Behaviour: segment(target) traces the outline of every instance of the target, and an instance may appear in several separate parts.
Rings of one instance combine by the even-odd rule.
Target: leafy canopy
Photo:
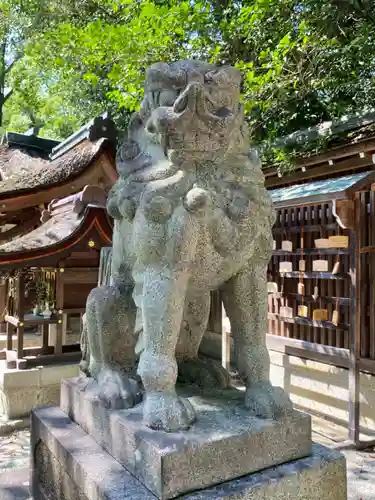
[[[288,167],[291,151],[272,148],[274,138],[375,105],[375,16],[371,0],[220,0],[204,1],[94,0],[30,1],[29,9],[44,13],[43,18],[48,20],[45,27],[34,33],[26,47],[26,56],[17,63],[14,79],[15,86],[21,91],[9,101],[9,112],[13,107],[21,109],[25,102],[44,124],[43,134],[65,136],[79,124],[108,108],[120,125],[124,126],[131,111],[137,109],[141,100],[145,69],[154,61],[198,57],[214,62],[233,64],[240,68],[244,76],[243,97],[246,112],[254,141],[269,145],[264,151],[269,161],[277,161]],[[16,125],[14,118],[10,118],[10,124]]]

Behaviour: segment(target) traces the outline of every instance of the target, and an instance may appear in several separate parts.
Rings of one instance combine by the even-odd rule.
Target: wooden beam
[[[325,177],[332,176],[332,174],[343,173],[347,171],[367,167],[372,171],[374,167],[371,157],[367,157],[363,158],[358,158],[354,160],[350,158],[339,163],[337,163],[333,172],[327,165],[322,165],[313,169],[309,169],[305,172],[298,171],[294,171],[290,175],[286,174],[281,177],[270,177],[266,180],[265,185],[267,189],[273,189],[277,187],[286,187],[291,184],[306,181],[316,180]]]
[[[282,321],[286,323],[293,324],[297,324],[311,326],[317,328],[323,328],[333,330],[343,330],[345,331],[349,329],[349,324],[342,324],[342,323],[337,326],[329,321],[318,321],[307,318],[299,317],[295,317],[291,318],[282,316],[276,313],[268,312],[268,319],[274,319]]]
[[[18,225],[4,232],[0,232],[0,244],[6,243],[16,238],[26,234],[41,224],[40,217],[40,213],[38,212],[29,219],[19,223]]]
[[[349,199],[340,199],[338,200],[332,200],[332,209],[337,222],[341,228],[345,229],[349,229],[354,230],[354,205],[353,200]]]
[[[349,366],[349,351],[346,349],[328,346],[306,341],[278,336],[271,334],[267,334],[267,349],[296,357],[300,357],[327,364],[347,369]]]
[[[66,363],[78,363],[81,359],[82,355],[80,351],[78,352],[70,352],[57,354],[47,355],[41,355],[35,358],[26,359],[27,363],[27,368],[32,368],[40,365],[49,366],[57,364]]]
[[[312,255],[316,256],[329,255],[337,255],[339,249],[335,248],[328,248],[320,249],[314,248],[308,249],[298,249],[292,252],[281,250],[273,250],[273,256],[291,256]],[[340,255],[349,255],[349,249],[340,249]],[[287,231],[289,232],[289,227]]]
[[[303,227],[303,231],[304,233],[311,232],[320,232],[321,230],[321,225],[307,224],[308,225],[300,226],[291,226],[287,228],[288,233],[300,233]],[[283,227],[277,227],[279,228],[274,228],[273,227],[272,232],[276,234],[284,233],[286,229]],[[328,230],[336,230],[337,228],[337,224],[335,223],[329,224],[329,223],[325,225],[325,229]],[[290,205],[285,205],[288,206]]]
[[[97,283],[98,279],[98,268],[65,268],[64,275],[64,284],[74,284],[76,283],[85,284]]]
[[[333,274],[330,272],[306,272],[302,273],[298,271],[291,271],[293,272],[280,273],[280,277],[281,276],[285,278],[299,279],[297,278],[310,279],[314,279],[337,280],[345,280],[351,277],[346,273],[341,273]]]
[[[28,209],[24,210],[21,210],[17,212],[0,213],[0,225],[10,224],[15,223],[19,223],[28,220],[33,217],[35,213],[40,214],[40,210],[33,210]]]
[[[364,152],[370,153],[375,151],[375,139],[371,138],[357,143],[330,149],[325,152],[305,158],[297,160],[295,169],[298,169],[304,167],[311,167],[329,162],[329,160],[338,160],[352,156],[357,156],[359,153]],[[277,174],[277,167],[270,167],[263,170],[266,178]],[[336,173],[335,167],[329,169],[329,173]],[[310,173],[312,169],[308,169]]]
[[[346,195],[347,193],[348,198],[353,198],[356,192],[365,190],[370,192],[372,183],[375,181],[375,171],[371,171],[368,175],[361,179],[346,190]]]
[[[350,353],[348,349],[333,347],[314,343],[297,339],[283,337],[271,334],[267,334],[267,349],[275,351],[287,355],[298,357],[346,369],[349,369],[350,361]],[[365,359],[360,359],[359,364],[359,368],[361,372],[375,374],[375,360]]]

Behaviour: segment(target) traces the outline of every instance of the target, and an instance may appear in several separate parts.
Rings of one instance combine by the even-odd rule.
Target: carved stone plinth
[[[34,500],[154,500],[158,498],[77,425],[58,407],[34,410],[32,417],[32,447],[31,492]],[[186,500],[323,500],[347,500],[345,459],[343,455],[320,446],[313,446],[312,454],[307,457],[251,474],[204,489],[177,497]],[[253,450],[253,455],[261,455],[266,453],[265,447]],[[269,443],[269,447],[278,447],[278,442]],[[179,481],[179,473],[174,480]],[[198,453],[203,451],[198,447]]]

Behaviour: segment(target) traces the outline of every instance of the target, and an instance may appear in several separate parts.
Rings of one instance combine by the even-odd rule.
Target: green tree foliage
[[[203,58],[214,62],[234,64],[242,70],[244,78],[243,97],[247,116],[254,141],[271,145],[275,138],[309,126],[369,107],[375,107],[375,13],[372,0],[200,0],[196,1],[102,0],[49,0],[48,5],[48,26],[35,33],[27,47],[26,57],[17,63],[17,72],[25,83],[30,79],[35,95],[30,105],[45,124],[44,133],[63,135],[77,123],[85,121],[97,113],[109,109],[121,125],[125,124],[129,113],[140,105],[145,68],[154,61],[193,57]],[[271,157],[282,163],[288,161],[288,152],[271,148]],[[18,98],[18,106],[27,101],[26,92]]]

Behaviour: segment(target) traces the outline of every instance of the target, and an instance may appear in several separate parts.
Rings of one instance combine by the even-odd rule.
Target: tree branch
[[[22,52],[18,54],[9,65],[5,67],[5,74],[8,74],[12,69],[16,63],[20,60],[21,60],[24,55],[24,53]]]
[[[14,89],[12,88],[7,91],[4,91],[3,98],[3,103],[4,103],[10,98],[14,91]]]

